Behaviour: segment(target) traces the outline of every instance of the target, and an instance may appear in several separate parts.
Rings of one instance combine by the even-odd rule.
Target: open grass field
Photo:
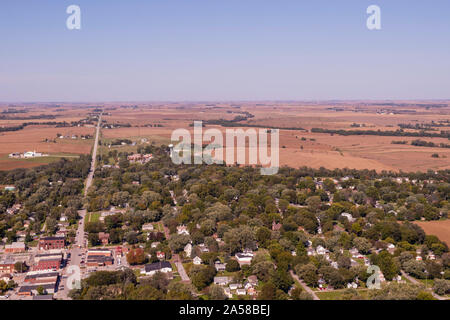
[[[423,228],[427,235],[428,234],[434,235],[436,236],[442,241],[446,242],[446,244],[450,246],[450,219],[446,219],[448,220],[430,221],[416,222],[419,226]]]
[[[89,216],[87,221],[90,222],[95,222],[99,221],[99,219],[101,215],[101,213],[99,212],[92,212],[94,213],[89,213]]]
[[[344,295],[346,291],[346,289],[341,289],[343,290],[325,291],[321,291],[323,292],[317,291],[315,292],[317,296],[318,296],[320,300],[341,300]],[[358,289],[358,292],[362,299],[367,299],[369,298],[368,293],[369,289]]]

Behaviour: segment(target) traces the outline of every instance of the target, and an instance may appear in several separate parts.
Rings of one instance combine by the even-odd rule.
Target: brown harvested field
[[[445,220],[421,222],[416,222],[419,226],[423,228],[427,235],[428,234],[437,236],[440,240],[446,242],[448,246],[449,244],[450,246],[450,219]]]
[[[49,162],[56,161],[61,157],[73,157],[80,154],[89,154],[94,140],[92,139],[85,140],[79,139],[57,139],[57,134],[61,134],[64,136],[94,134],[95,129],[91,127],[78,126],[58,127],[55,125],[45,124],[37,125],[36,124],[25,126],[23,130],[0,132],[0,170],[9,170],[17,168],[25,168],[38,166]],[[1,111],[0,128],[5,127],[18,126],[24,123],[46,123],[75,122],[85,118],[92,109],[81,106],[73,106],[71,105],[61,106],[24,105],[26,106],[0,106],[0,113]],[[15,152],[23,153],[27,151],[34,151],[51,155],[48,157],[37,158],[31,159],[12,159],[8,158],[8,154]],[[34,119],[34,117],[42,115],[51,115],[55,118],[46,118]],[[15,113],[5,112],[13,109],[20,112]],[[45,142],[46,138],[53,142]]]
[[[217,104],[156,104],[140,105],[132,110],[128,108],[118,108],[103,118],[110,123],[128,123],[134,126],[130,128],[103,129],[104,138],[113,138],[164,137],[169,140],[173,130],[178,128],[193,129],[189,126],[195,120],[215,120],[222,119],[231,120],[236,116],[248,112],[255,116],[242,123],[283,128],[302,128],[308,130],[280,130],[280,164],[294,167],[307,166],[313,167],[366,169],[402,171],[418,171],[450,169],[450,148],[417,147],[409,145],[411,141],[417,139],[437,143],[450,143],[448,139],[440,138],[422,138],[398,136],[384,136],[364,135],[343,136],[308,132],[313,127],[340,130],[371,130],[394,131],[399,129],[399,124],[429,123],[440,120],[450,120],[450,107],[442,108],[433,108],[418,106],[411,102],[402,102],[405,106],[385,106],[373,105],[362,102],[346,103],[337,105],[331,104],[269,103],[245,103],[236,104]],[[408,141],[408,145],[391,144],[395,140]],[[217,128],[224,132],[226,127],[208,125],[204,128]],[[138,127],[146,124],[159,124],[164,127]],[[450,127],[439,127],[438,130],[450,130]],[[435,158],[430,156],[436,152],[441,157]],[[365,127],[354,127],[355,123],[363,125]],[[417,130],[405,129],[410,132],[417,132]]]
[[[435,148],[411,146],[410,141],[418,139],[429,142],[450,144],[450,140],[442,138],[360,135],[344,136],[310,132],[311,128],[320,128],[338,130],[370,130],[393,131],[400,129],[399,124],[413,125],[441,121],[450,121],[450,101],[421,102],[417,101],[376,102],[351,101],[318,103],[310,102],[274,102],[168,103],[163,102],[141,103],[136,102],[118,103],[90,104],[47,106],[32,105],[22,106],[27,112],[19,115],[28,116],[44,114],[56,115],[56,119],[50,121],[77,121],[83,118],[97,106],[106,111],[103,119],[108,124],[126,124],[132,127],[102,129],[102,138],[108,139],[127,138],[137,141],[142,137],[158,143],[169,143],[173,129],[184,128],[192,131],[192,123],[196,120],[231,120],[238,116],[249,114],[254,116],[240,123],[254,125],[276,127],[280,128],[280,164],[294,167],[307,166],[312,167],[345,168],[403,171],[420,171],[450,169],[450,148]],[[69,134],[92,133],[94,129],[84,127],[56,128],[41,126],[29,126],[24,130],[4,134],[0,136],[0,155],[17,151],[34,150],[46,152],[89,153],[92,141],[82,145],[65,140],[52,145],[41,142],[45,138],[54,138],[56,133]],[[0,120],[0,126],[8,126],[17,125],[28,121],[16,120]],[[428,132],[450,131],[450,123]],[[216,125],[207,125],[205,129],[217,128],[224,132],[227,128]],[[407,145],[391,143],[395,140],[408,141]],[[418,132],[418,130],[403,129],[408,132]],[[49,120],[29,120],[36,122],[45,122]],[[439,159],[431,156],[435,153],[439,154]],[[250,128],[242,127],[245,131]],[[0,110],[9,108],[5,106]]]

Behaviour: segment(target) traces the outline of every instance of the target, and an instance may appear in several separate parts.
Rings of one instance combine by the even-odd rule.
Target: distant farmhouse
[[[28,152],[21,153],[17,153],[17,152],[9,154],[9,158],[17,158],[15,159],[23,158],[28,159],[26,158],[30,158],[45,157],[49,155],[34,151],[26,151]]]

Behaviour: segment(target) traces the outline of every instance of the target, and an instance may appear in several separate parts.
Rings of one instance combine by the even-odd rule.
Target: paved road
[[[300,284],[303,288],[305,290],[310,294],[312,295],[314,301],[315,300],[320,300],[319,298],[311,288],[310,288],[300,279],[298,277],[291,269],[290,272],[290,273],[293,278],[300,283]]]
[[[179,274],[183,282],[187,283],[191,283],[191,281],[185,270],[183,265],[178,254],[176,254],[172,257],[174,257],[174,262],[177,268]]]
[[[59,291],[55,295],[58,299],[62,299],[66,300],[69,299],[68,294],[70,290],[67,285],[67,279],[66,277],[71,275],[66,274],[67,269],[71,266],[81,266],[81,261],[84,257],[87,250],[86,247],[86,240],[84,234],[84,227],[85,223],[86,209],[77,211],[81,218],[78,225],[75,238],[75,242],[70,250],[67,252],[70,253],[70,259],[67,267],[63,270],[60,288],[62,284],[65,288]],[[100,130],[101,124],[101,115],[100,115],[97,126],[96,130],[96,134],[92,156],[91,168],[86,181],[84,193],[84,197],[87,197],[87,192],[91,185],[93,180],[96,164],[96,159],[98,144]]]
[[[414,278],[408,275],[405,271],[401,270],[401,274],[410,281],[415,284],[422,284],[424,283],[420,282]],[[439,295],[438,295],[431,290],[431,294],[433,295],[433,297],[439,300],[445,300],[447,299],[443,297]]]
[[[100,114],[99,118],[96,131],[96,134],[92,156],[92,160],[91,167],[89,174],[86,181],[86,185],[85,187],[84,194],[85,198],[87,196],[87,192],[89,188],[92,184],[95,169],[97,152],[98,143],[101,124],[101,116]]]

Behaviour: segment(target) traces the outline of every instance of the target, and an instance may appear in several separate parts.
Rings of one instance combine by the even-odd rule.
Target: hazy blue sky
[[[170,0],[51,0],[0,0],[0,101],[69,101],[184,100],[343,99],[427,99],[450,98],[450,0],[421,1],[405,0]],[[66,27],[66,8],[72,4],[80,5],[82,12],[82,30],[70,32]],[[366,8],[372,4],[380,5],[382,12],[382,31],[369,31],[366,27]]]

